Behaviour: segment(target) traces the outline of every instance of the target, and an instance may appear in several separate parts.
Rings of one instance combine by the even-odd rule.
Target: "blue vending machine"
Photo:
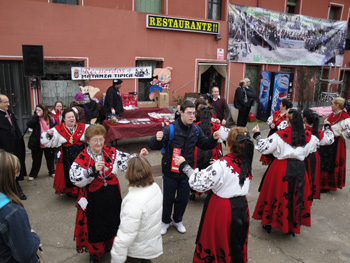
[[[290,99],[292,95],[294,73],[282,72],[262,71],[261,76],[260,86],[259,93],[259,102],[258,106],[257,119],[264,121],[266,121],[270,115],[271,116],[274,111],[278,110],[282,99],[286,98]]]

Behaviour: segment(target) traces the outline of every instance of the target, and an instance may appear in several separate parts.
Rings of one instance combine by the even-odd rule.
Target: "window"
[[[350,20],[349,18],[348,25],[348,26],[346,38],[345,50],[350,50]]]
[[[334,20],[340,20],[341,18],[342,7],[338,6],[331,6],[329,15],[329,19]]]
[[[149,101],[149,92],[151,85],[151,83],[150,83],[153,79],[154,78],[151,78],[147,79],[138,79],[138,101]],[[161,61],[149,60],[137,60],[136,63],[136,67],[144,67],[151,66],[152,68],[152,75],[153,73],[155,68],[160,68],[162,67],[162,63]]]
[[[52,3],[66,4],[75,5],[79,5],[79,0],[52,0]]]
[[[249,78],[251,83],[250,82],[250,87],[254,89],[254,91],[258,94],[259,85],[258,81],[260,80],[259,75],[261,71],[261,66],[250,65],[246,65],[246,72],[245,77]]]
[[[161,12],[161,0],[136,0],[136,11],[141,12],[151,13],[160,14]]]
[[[208,0],[208,19],[219,20],[221,19],[221,0]]]
[[[287,3],[287,8],[286,12],[289,13],[294,13],[292,14],[296,13],[297,0],[288,0]]]

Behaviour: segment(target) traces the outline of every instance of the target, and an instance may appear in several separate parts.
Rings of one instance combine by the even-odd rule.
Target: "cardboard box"
[[[155,102],[157,103],[157,107],[162,108],[168,108],[169,104],[169,95],[168,91],[162,92],[157,91],[159,90],[155,90]]]
[[[138,107],[141,108],[146,108],[157,107],[157,103],[152,101],[139,101],[138,103]]]

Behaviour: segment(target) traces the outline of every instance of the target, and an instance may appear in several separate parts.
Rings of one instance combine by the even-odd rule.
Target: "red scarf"
[[[276,133],[283,141],[290,145],[292,145],[292,128],[293,127],[289,126],[284,129],[285,130],[277,131]],[[305,136],[306,142],[307,144],[310,140],[312,135],[310,131],[306,130],[305,131]]]
[[[115,148],[104,145],[103,148],[103,158],[105,163],[105,167],[109,168],[108,169],[104,171],[103,176],[108,176],[106,179],[106,183],[109,184],[113,185],[118,184],[118,180],[116,176],[112,173],[113,165],[115,161],[116,155],[116,150]],[[87,149],[85,148],[77,157],[75,160],[76,164],[77,163],[82,167],[87,170],[89,168],[94,166],[95,162],[91,156],[87,153]],[[104,186],[104,180],[102,176],[98,176],[95,180],[94,179],[88,187],[89,192],[94,192]]]
[[[345,119],[350,118],[349,113],[348,115],[345,111],[341,111],[341,112],[335,115],[332,113],[328,116],[327,121],[329,121],[331,126]]]
[[[83,123],[76,123],[76,127],[74,132],[73,135],[71,134],[69,130],[65,125],[66,124],[62,123],[61,124],[55,127],[58,133],[68,141],[62,145],[65,146],[70,146],[74,144],[82,144],[85,142],[80,141],[81,138],[84,134],[85,128],[85,124]],[[73,143],[70,142],[70,141],[71,135],[73,139]]]

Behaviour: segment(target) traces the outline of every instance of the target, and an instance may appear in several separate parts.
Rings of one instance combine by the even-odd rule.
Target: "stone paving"
[[[263,230],[259,221],[251,220],[249,233],[248,258],[248,263],[289,263],[350,262],[350,186],[346,185],[342,190],[321,194],[321,200],[315,200],[312,207],[312,220],[311,227],[302,227],[300,235],[293,236],[284,234],[278,230],[273,230],[269,235]],[[22,187],[29,200],[23,201],[29,216],[32,228],[40,235],[43,246],[45,263],[89,263],[89,253],[80,254],[76,252],[73,236],[76,212],[75,199],[64,195],[55,195],[53,187],[53,178],[48,176],[45,160],[43,160],[42,168],[37,179],[29,182],[27,178],[21,182]],[[187,233],[183,234],[178,233],[175,228],[171,227],[163,238],[163,254],[152,262],[157,263],[187,263],[192,262],[196,236],[205,196],[203,195],[194,201],[190,201],[185,214],[183,222],[187,229]],[[260,154],[255,150],[253,165],[253,178],[247,198],[249,203],[250,211],[252,215],[258,196],[258,187],[266,168],[259,163]],[[132,153],[137,152],[143,147],[147,147],[148,137],[134,139],[120,140],[117,147],[119,150]],[[148,158],[159,174],[161,155],[159,151],[150,151]],[[268,134],[267,125],[259,121],[247,124],[250,130],[255,124],[259,123],[264,137]],[[127,192],[127,183],[122,172],[118,176],[120,181],[123,197]],[[28,173],[31,167],[31,156],[29,150],[26,160]],[[100,262],[110,262],[110,256],[106,255]],[[347,158],[347,173],[350,177],[350,162]],[[155,180],[161,187],[161,177],[157,176]],[[348,140],[347,154],[350,156]]]

